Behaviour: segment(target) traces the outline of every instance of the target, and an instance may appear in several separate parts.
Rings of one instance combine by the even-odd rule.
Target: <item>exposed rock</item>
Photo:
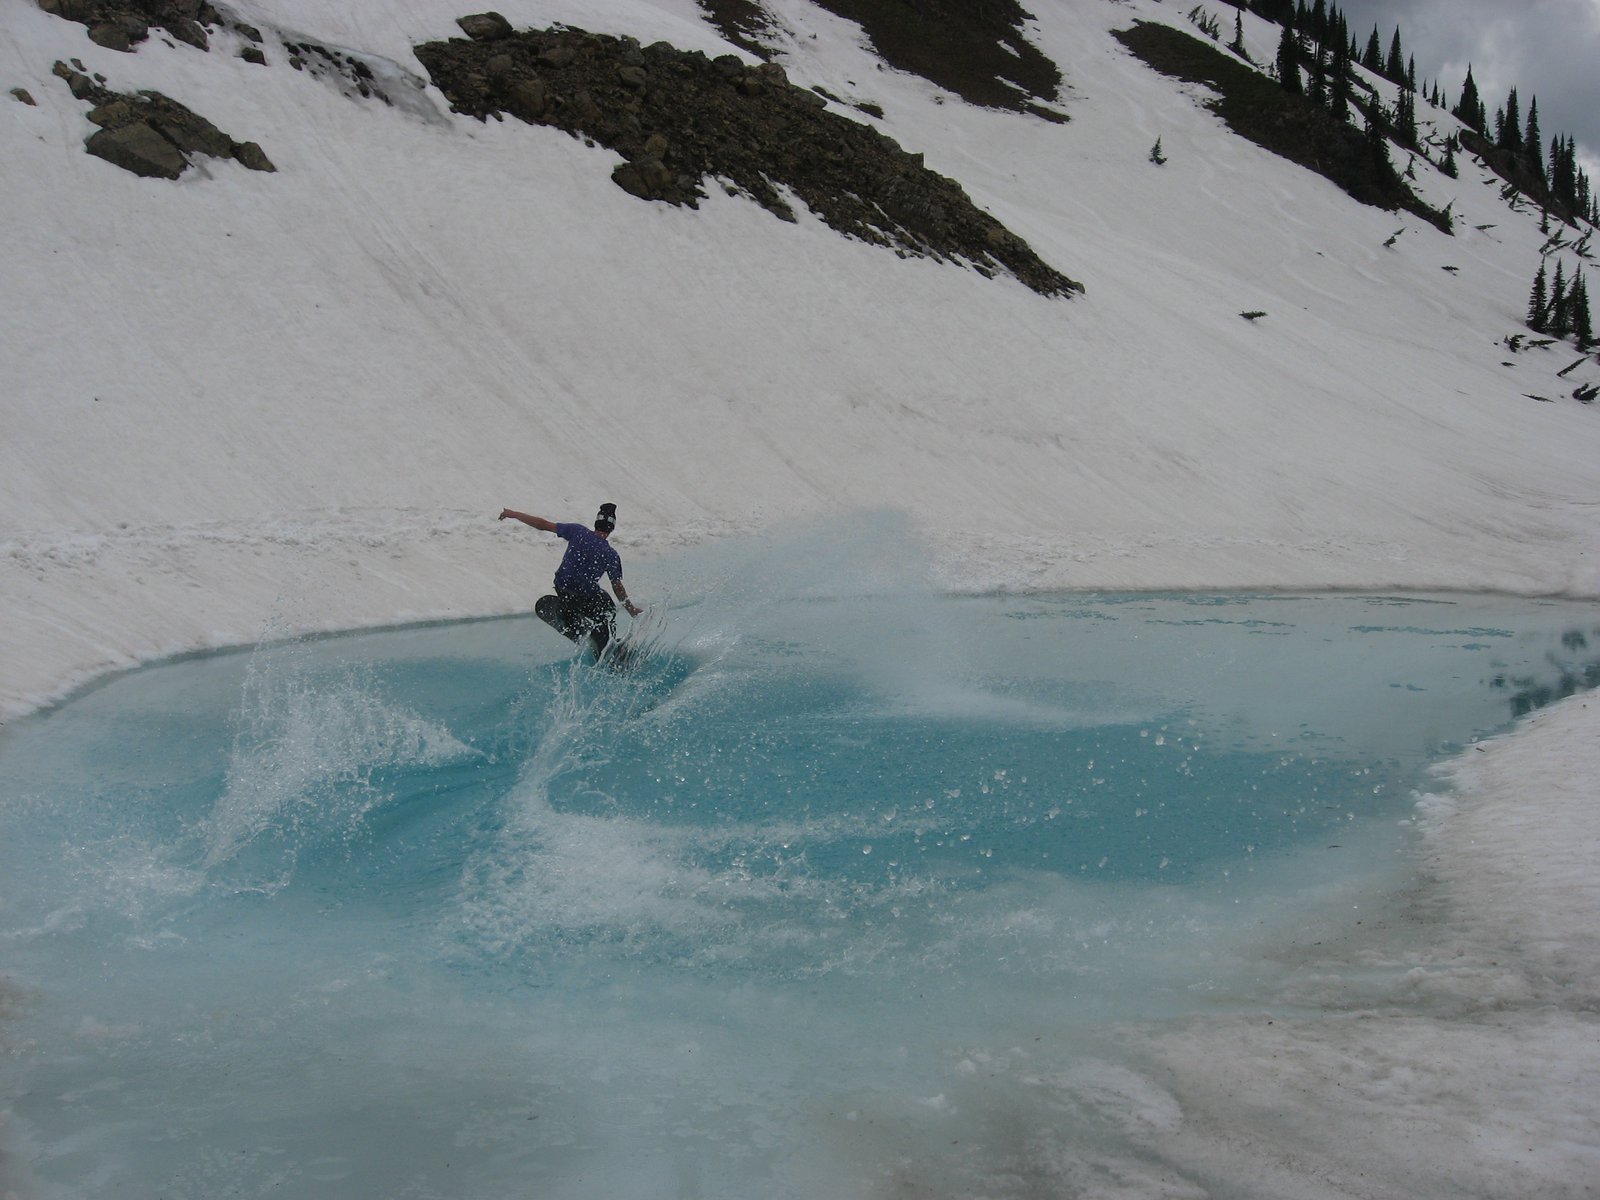
[[[219,158],[233,158],[252,170],[271,171],[276,170],[257,143],[236,141],[185,106],[157,92],[145,91],[132,95],[118,93],[98,84],[59,61],[53,72],[67,81],[75,97],[93,103],[87,119],[101,128],[84,142],[88,152],[141,176],[175,179],[188,167],[191,155],[202,154]]]
[[[276,172],[275,168],[258,143],[251,141],[236,144],[232,155],[248,169],[266,172]]]
[[[88,21],[93,15],[95,7],[94,0],[38,0],[38,7],[45,12],[73,21],[83,23]]]
[[[673,173],[656,157],[642,156],[635,160],[621,164],[613,172],[612,178],[624,190],[643,199],[663,199],[676,183]]]
[[[1056,65],[1025,37],[1024,24],[1032,18],[1015,0],[819,0],[817,5],[860,26],[881,58],[897,69],[916,74],[976,105],[1026,112],[1060,123],[1065,115],[1036,102],[1055,99],[1062,79]],[[765,59],[783,31],[776,19],[756,0],[699,0],[699,4],[727,40]]]
[[[457,24],[469,38],[482,41],[492,41],[512,36],[513,28],[507,19],[496,11],[466,16],[457,19]]]
[[[150,124],[142,120],[114,128],[103,128],[88,138],[85,145],[89,153],[142,177],[177,179],[189,164],[185,155]]]
[[[245,61],[258,65],[267,65],[267,60],[263,51],[254,45],[242,48],[239,53],[239,57]]]
[[[23,88],[20,87],[11,89],[10,94],[19,101],[29,106],[36,106],[36,102],[29,92]]]
[[[415,53],[456,110],[482,119],[506,114],[607,147],[623,160],[612,173],[617,186],[639,198],[695,207],[711,179],[752,198],[779,218],[792,221],[791,195],[842,234],[908,254],[967,262],[985,275],[1005,271],[1043,295],[1068,295],[1083,288],[1038,259],[1025,242],[975,206],[959,184],[930,170],[891,139],[869,126],[828,110],[825,98],[791,83],[776,64],[754,64],[734,54],[714,58],[659,42],[642,49],[636,41],[561,26],[482,41],[461,38],[418,46]]]
[[[90,39],[104,47],[129,53],[148,38],[151,28],[163,29],[176,40],[203,50],[209,49],[208,26],[230,26],[259,42],[261,35],[250,27],[226,18],[206,0],[37,0],[39,9],[65,19],[86,25]]]
[[[75,99],[82,100],[91,99],[98,86],[86,75],[58,61],[54,64],[53,73],[65,80]]]
[[[134,42],[147,36],[147,27],[141,24],[134,24],[121,20],[94,23],[89,28],[88,35],[91,41],[105,48],[121,52],[131,52]]]

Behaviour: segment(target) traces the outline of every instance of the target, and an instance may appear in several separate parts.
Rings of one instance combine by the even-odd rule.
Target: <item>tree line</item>
[[[1352,106],[1361,112],[1373,136],[1381,135],[1434,161],[1432,153],[1419,139],[1416,106],[1419,98],[1436,109],[1446,109],[1448,100],[1437,82],[1420,89],[1413,56],[1407,53],[1397,24],[1386,48],[1375,25],[1363,43],[1350,30],[1346,15],[1329,0],[1227,0],[1236,8],[1250,12],[1283,26],[1274,66],[1280,85],[1327,108],[1337,119],[1350,120]],[[1569,222],[1585,221],[1600,227],[1600,197],[1577,161],[1576,140],[1570,135],[1557,133],[1546,145],[1540,126],[1536,96],[1529,104],[1525,119],[1515,85],[1491,119],[1469,65],[1457,103],[1448,110],[1508,161],[1490,163],[1504,176],[1511,166],[1514,182],[1544,207]],[[1384,105],[1370,87],[1358,81],[1352,68],[1358,65],[1399,88],[1394,106]],[[1445,138],[1437,166],[1453,176],[1458,138]],[[1234,49],[1242,52],[1242,37],[1236,34]]]

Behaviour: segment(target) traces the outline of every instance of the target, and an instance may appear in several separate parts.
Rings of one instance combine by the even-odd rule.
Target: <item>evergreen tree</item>
[[[1452,137],[1446,140],[1444,157],[1439,169],[1450,178],[1458,178],[1459,170],[1455,157],[1456,138]]]
[[[1580,349],[1586,350],[1593,341],[1593,326],[1587,291],[1586,277],[1579,271],[1569,295],[1569,322]]]
[[[1342,37],[1335,41],[1335,49],[1330,70],[1330,109],[1333,116],[1341,122],[1349,121],[1349,107],[1351,96],[1351,64],[1346,43]]]
[[[1550,187],[1553,194],[1560,203],[1569,209],[1577,208],[1577,176],[1575,142],[1558,134],[1553,140],[1550,159]]]
[[[1377,26],[1375,24],[1365,50],[1360,59],[1361,65],[1373,73],[1381,73],[1382,65],[1381,48]]]
[[[1300,46],[1292,28],[1285,26],[1282,33],[1276,59],[1277,70],[1281,86],[1287,91],[1296,95],[1302,95],[1304,91],[1299,71],[1300,57]]]
[[[1510,90],[1506,104],[1497,124],[1497,145],[1501,148],[1520,154],[1522,149],[1522,131],[1517,90],[1514,85]]]
[[[1401,144],[1413,150],[1418,149],[1418,140],[1415,110],[1415,92],[1402,86],[1399,93],[1396,111],[1396,135]]]
[[[1480,99],[1470,64],[1462,88],[1461,97],[1453,113],[1458,119],[1471,128],[1481,133],[1485,131],[1486,120],[1484,107]]]
[[[1569,301],[1562,263],[1558,260],[1555,276],[1552,284],[1548,310],[1548,320],[1544,331],[1558,337],[1563,337],[1569,332],[1568,315]]]
[[[1382,127],[1382,108],[1378,102],[1374,101],[1367,110],[1367,117],[1365,129],[1365,147],[1376,177],[1381,179],[1390,177],[1394,170],[1388,151],[1388,143]]]
[[[1404,83],[1405,75],[1405,61],[1402,49],[1400,32],[1397,26],[1394,33],[1384,71],[1385,77],[1398,84]]]
[[[1313,52],[1309,68],[1309,82],[1308,97],[1317,108],[1325,108],[1328,104],[1327,76],[1324,56],[1321,49],[1317,48]]]
[[[1249,56],[1244,41],[1242,22],[1242,10],[1236,12],[1236,27],[1233,41],[1228,48],[1244,60],[1249,61]]]
[[[1542,155],[1543,142],[1538,119],[1537,97],[1530,104],[1523,140],[1523,150],[1526,163],[1538,179],[1541,185],[1548,186],[1548,179]]]
[[[1545,264],[1542,260],[1531,291],[1526,324],[1536,332],[1543,333],[1547,331],[1549,315],[1549,305],[1548,282]]]

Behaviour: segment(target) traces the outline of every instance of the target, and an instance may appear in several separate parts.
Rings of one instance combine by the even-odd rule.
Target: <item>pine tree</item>
[[[1234,38],[1229,47],[1231,51],[1247,61],[1250,61],[1248,52],[1245,45],[1244,40],[1242,21],[1242,10],[1236,12],[1236,26]]]
[[[1568,315],[1569,301],[1562,263],[1558,260],[1556,272],[1551,288],[1548,310],[1548,320],[1544,331],[1558,337],[1564,337],[1569,331]]]
[[[1365,50],[1360,59],[1361,65],[1373,73],[1381,73],[1382,65],[1381,48],[1377,26],[1375,25],[1370,36]]]
[[[1522,147],[1522,132],[1517,89],[1513,86],[1510,90],[1505,107],[1498,120],[1497,127],[1497,145],[1501,148],[1520,154]]]
[[[1384,71],[1385,77],[1398,84],[1404,83],[1405,75],[1405,61],[1402,49],[1400,33],[1398,25],[1394,33]]]
[[[1349,118],[1349,107],[1351,96],[1351,62],[1345,40],[1341,37],[1335,41],[1335,48],[1330,71],[1330,111],[1339,122],[1347,122]]]
[[[1542,155],[1543,142],[1538,119],[1537,96],[1530,103],[1523,141],[1523,151],[1525,161],[1542,186],[1548,186],[1548,179]]]
[[[1317,108],[1325,108],[1328,103],[1327,77],[1323,52],[1320,47],[1314,50],[1309,68],[1309,82],[1308,97]]]
[[[1587,350],[1593,339],[1593,326],[1587,291],[1586,279],[1580,270],[1569,294],[1569,322],[1580,349]]]
[[[1281,86],[1287,91],[1296,95],[1302,95],[1304,91],[1299,71],[1300,51],[1298,41],[1292,28],[1285,26],[1281,37],[1276,60],[1277,70]]]
[[[1444,174],[1453,179],[1459,177],[1459,170],[1455,156],[1456,139],[1452,137],[1446,140],[1443,160],[1439,168]]]
[[[1484,109],[1469,65],[1458,104],[1451,112],[1466,125],[1482,133],[1486,124]]]
[[[1526,323],[1533,331],[1541,333],[1548,332],[1549,306],[1548,281],[1545,265],[1542,260],[1531,291]]]
[[[1567,208],[1575,208],[1577,199],[1577,176],[1575,142],[1558,135],[1553,139],[1550,160],[1550,188],[1556,199]]]

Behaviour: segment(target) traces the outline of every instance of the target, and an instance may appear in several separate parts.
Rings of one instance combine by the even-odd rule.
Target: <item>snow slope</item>
[[[1510,352],[1544,239],[1533,216],[1507,210],[1495,179],[1464,156],[1458,182],[1418,164],[1418,191],[1458,215],[1457,236],[1353,202],[1327,182],[1231,135],[1189,87],[1155,75],[1108,36],[1136,18],[1186,25],[1179,7],[1154,0],[1047,0],[1036,5],[1035,42],[1063,67],[1068,125],[973,108],[875,62],[855,27],[800,0],[775,0],[790,79],[883,107],[882,127],[1088,289],[1079,299],[1046,301],[1014,283],[844,240],[808,215],[792,226],[714,188],[698,212],[639,202],[611,183],[612,156],[549,128],[462,119],[418,80],[411,45],[458,32],[444,0],[238,0],[231,10],[266,33],[267,68],[241,61],[228,34],[207,53],[154,38],[132,55],[106,51],[27,0],[0,0],[0,90],[27,89],[36,107],[0,97],[0,379],[0,715],[30,709],[103,672],[191,648],[247,643],[269,634],[526,610],[554,559],[493,519],[503,505],[575,519],[615,499],[633,594],[650,598],[650,557],[702,540],[884,508],[905,511],[949,588],[1457,587],[1600,598],[1600,413],[1568,398],[1600,371],[1566,346]],[[1577,938],[1570,993],[1486,987],[1474,1001],[1423,996],[1405,1018],[1450,1041],[1451,1077],[1389,1090],[1410,1115],[1481,1087],[1505,1061],[1535,1052],[1551,1103],[1581,1124],[1535,1180],[1492,1145],[1440,1143],[1434,1167],[1467,1155],[1487,1196],[1504,1170],[1544,1195],[1577,1194],[1595,1153],[1594,1122],[1578,1087],[1600,954]],[[51,64],[76,58],[118,91],[157,88],[270,155],[275,175],[207,159],[176,183],[138,179],[81,151],[91,126]],[[1507,771],[1463,770],[1458,782],[1488,820],[1528,798],[1577,846],[1593,846],[1594,711],[1575,700],[1491,753]],[[517,27],[558,23],[728,53],[692,0],[505,0],[497,6]],[[1178,1101],[1204,1111],[1220,1046],[1274,1105],[1258,1031],[1227,1025],[1164,1034],[1151,1045]],[[1413,1046],[1401,1025],[1352,1022],[1275,1030],[1319,1079]],[[285,62],[284,41],[310,38],[366,56],[405,103],[355,99]],[[1525,980],[1544,976],[1483,931],[1491,899],[1441,848],[1439,873],[1478,939],[1463,953]],[[1320,1155],[1328,1181],[1292,1195],[1407,1195],[1412,1167],[1357,1186],[1360,1161],[1309,1133],[1282,1153]],[[1256,1146],[1276,1195],[1271,1120],[1244,1129],[1191,1123],[1173,1144],[1197,1174],[1229,1139]],[[1270,60],[1275,28],[1246,19],[1253,56]],[[1508,834],[1491,869],[1525,873]],[[1559,880],[1582,879],[1581,860],[1550,865]]]

